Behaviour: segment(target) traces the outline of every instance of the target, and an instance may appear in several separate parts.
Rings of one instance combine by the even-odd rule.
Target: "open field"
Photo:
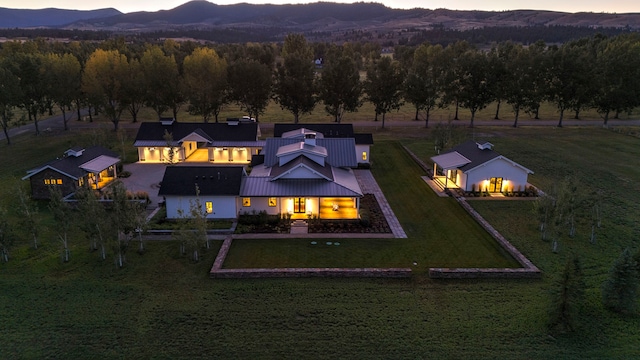
[[[45,232],[40,250],[18,245],[9,264],[0,263],[0,321],[3,325],[0,347],[2,358],[292,358],[338,358],[361,359],[383,358],[518,359],[547,358],[582,359],[627,359],[640,357],[640,317],[633,315],[619,316],[601,308],[600,287],[612,262],[626,245],[637,250],[640,232],[640,171],[637,167],[640,150],[640,138],[602,129],[478,128],[468,134],[496,144],[496,150],[536,171],[530,181],[544,189],[568,174],[574,175],[587,191],[603,190],[604,218],[596,246],[587,243],[585,223],[580,223],[576,239],[561,239],[559,254],[552,254],[549,244],[539,240],[529,201],[476,201],[471,204],[544,272],[542,280],[434,281],[421,274],[407,280],[351,279],[302,279],[212,280],[207,277],[219,242],[195,265],[179,255],[176,242],[149,243],[143,256],[130,250],[126,267],[118,271],[110,260],[101,263],[96,253],[88,253],[86,241],[77,241],[72,249],[71,262],[62,265],[52,232]],[[359,248],[353,262],[407,263],[397,247],[407,246],[418,257],[419,267],[437,266],[433,258],[468,259],[476,250],[455,238],[456,231],[475,232],[471,223],[459,228],[444,225],[451,221],[431,205],[437,200],[426,186],[415,179],[420,170],[398,154],[398,139],[426,160],[434,154],[429,130],[399,127],[387,130],[372,129],[376,140],[373,172],[410,239],[375,240],[368,248],[349,241],[338,247],[318,249],[317,258],[334,258],[331,252],[339,248],[338,259],[349,260],[347,249]],[[549,288],[565,257],[578,253],[585,269],[587,290],[576,333],[549,335],[545,325]],[[0,145],[0,201],[5,202],[12,194],[11,179],[23,176],[25,170],[58,154],[80,139],[101,138],[102,134],[73,132],[60,137],[42,136],[35,147],[32,135],[19,138],[14,147]],[[292,259],[307,253],[308,244],[281,245]],[[436,246],[429,237],[421,236],[432,231],[442,232],[444,240]],[[454,208],[449,198],[437,205]],[[410,173],[397,176],[396,165]],[[255,244],[245,243],[247,255]],[[254,240],[267,246],[269,240]],[[252,255],[261,262],[259,252]]]

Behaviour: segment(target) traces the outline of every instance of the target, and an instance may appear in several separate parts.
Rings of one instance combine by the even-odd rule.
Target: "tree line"
[[[426,43],[416,47],[396,46],[393,57],[383,55],[379,44],[371,43],[309,43],[302,34],[288,34],[282,44],[262,43],[203,45],[193,42],[178,43],[169,39],[160,45],[130,44],[119,38],[97,43],[89,42],[51,43],[41,40],[3,43],[0,53],[0,120],[9,143],[8,128],[17,121],[14,110],[22,108],[26,120],[33,121],[38,135],[38,120],[43,114],[59,107],[67,129],[68,112],[81,116],[81,109],[99,111],[109,118],[117,131],[122,112],[129,112],[134,122],[142,106],[153,109],[159,117],[176,116],[184,105],[191,114],[202,116],[203,121],[217,120],[221,110],[226,104],[236,103],[252,117],[258,119],[272,99],[291,114],[295,122],[319,105],[339,123],[345,113],[357,111],[364,102],[369,102],[375,107],[375,120],[381,119],[384,128],[385,115],[408,103],[415,107],[415,120],[424,119],[427,128],[430,112],[436,108],[455,108],[455,120],[460,108],[468,109],[471,115],[469,125],[473,126],[476,112],[496,103],[495,118],[499,118],[501,107],[508,106],[515,113],[513,126],[517,127],[520,114],[527,113],[537,118],[541,103],[549,102],[557,108],[560,127],[567,111],[577,119],[585,109],[596,109],[602,116],[605,127],[609,118],[637,107],[640,101],[640,35],[633,33],[609,37],[598,35],[558,45],[548,45],[541,41],[527,46],[506,41],[495,45],[489,50],[481,50],[462,40],[445,47]]]

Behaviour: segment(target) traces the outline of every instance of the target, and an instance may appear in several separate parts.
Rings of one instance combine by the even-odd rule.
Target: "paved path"
[[[382,191],[378,185],[370,170],[354,170],[355,175],[361,188],[364,193],[374,194],[382,211],[385,216],[394,236],[397,238],[407,238],[407,236],[385,197]]]

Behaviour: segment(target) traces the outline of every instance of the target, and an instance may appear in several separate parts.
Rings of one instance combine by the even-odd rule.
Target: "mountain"
[[[320,2],[296,5],[256,5],[244,3],[232,5],[219,5],[203,0],[198,0],[186,3],[173,9],[154,12],[138,12],[123,14],[114,9],[106,9],[90,11],[80,11],[53,9],[31,10],[14,10],[0,8],[0,27],[57,27],[67,29],[100,30],[122,32],[133,31],[137,32],[182,30],[251,32],[262,31],[266,34],[294,32],[333,34],[356,31],[382,34],[426,30],[437,28],[463,30],[493,27],[570,26],[596,28],[623,28],[633,30],[640,29],[640,13],[619,14],[609,13],[569,13],[533,10],[495,11],[460,11],[441,9],[434,10],[418,8],[407,10],[389,8],[381,4],[360,2],[351,4]]]
[[[101,18],[122,15],[120,11],[110,8],[86,11],[76,10],[69,10],[50,8],[34,10],[28,9],[18,9],[0,8],[0,28],[20,28],[43,27],[55,27],[72,23],[82,20],[88,20],[96,18]]]

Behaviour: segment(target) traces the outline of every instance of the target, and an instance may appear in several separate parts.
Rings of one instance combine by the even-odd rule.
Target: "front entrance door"
[[[294,213],[305,213],[306,211],[305,198],[294,198]]]
[[[494,178],[490,178],[489,191],[490,192],[501,192],[503,178],[498,178],[492,177]]]

